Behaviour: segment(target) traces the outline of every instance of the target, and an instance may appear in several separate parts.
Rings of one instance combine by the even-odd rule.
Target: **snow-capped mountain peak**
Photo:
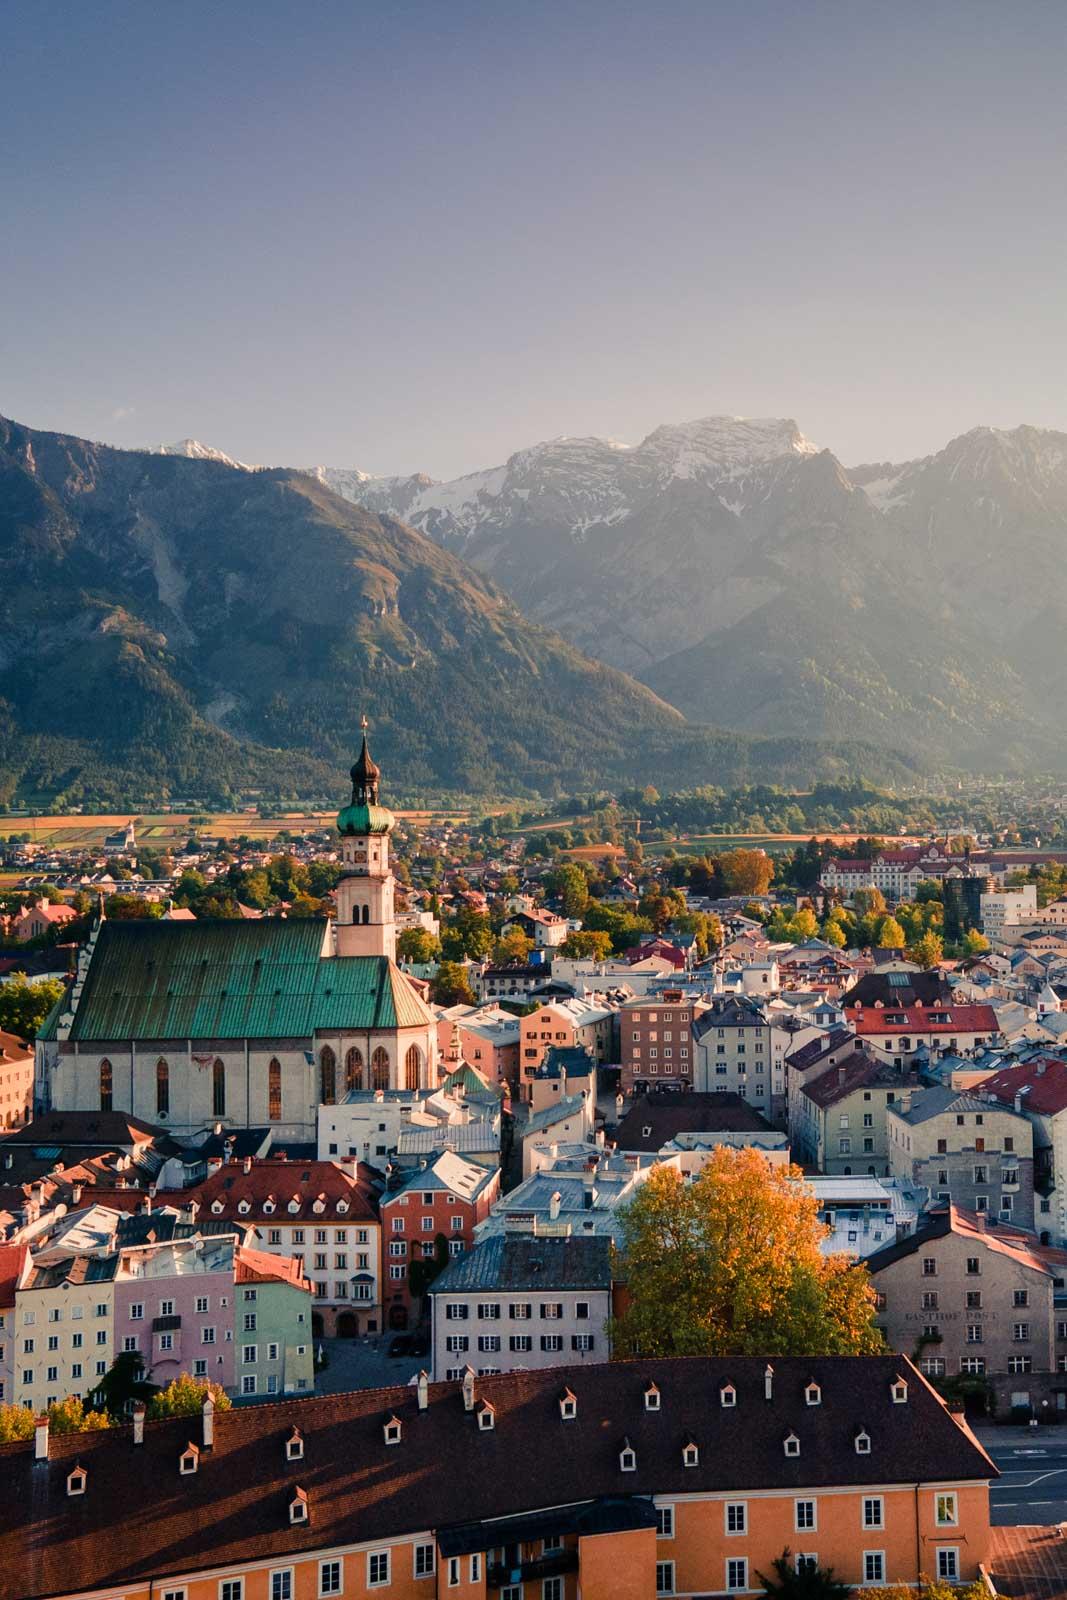
[[[192,438],[187,438],[173,443],[150,447],[148,453],[200,460],[209,460],[242,470],[256,470],[247,464],[237,460],[217,449]]]

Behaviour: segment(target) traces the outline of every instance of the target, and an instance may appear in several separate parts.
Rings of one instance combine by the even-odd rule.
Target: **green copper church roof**
[[[391,811],[376,804],[353,803],[340,810],[337,819],[337,829],[343,835],[356,835],[385,834],[391,831],[395,823],[395,817]]]
[[[314,1034],[425,1026],[431,1017],[407,979],[384,957],[322,957],[326,920],[261,918],[256,920],[108,921],[101,928],[69,1035],[73,1042],[103,1042],[202,1039],[309,1038]],[[39,1036],[53,1039],[67,1005],[60,1003]]]

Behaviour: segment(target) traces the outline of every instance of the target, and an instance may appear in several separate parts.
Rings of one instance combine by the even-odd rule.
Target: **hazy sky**
[[[27,423],[133,446],[194,435],[249,461],[453,474],[498,462],[513,450],[555,434],[600,433],[635,442],[658,424],[719,412],[787,416],[849,463],[927,453],[976,423],[1067,425],[1067,7],[1062,0],[894,0],[890,3],[742,0],[374,1],[23,0],[5,7],[0,51],[1,411]]]

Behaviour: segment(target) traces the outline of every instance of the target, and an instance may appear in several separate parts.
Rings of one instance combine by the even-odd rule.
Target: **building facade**
[[[433,1262],[439,1252],[453,1259],[471,1246],[476,1225],[487,1217],[500,1192],[500,1168],[491,1169],[466,1160],[452,1151],[443,1151],[424,1168],[413,1170],[400,1186],[383,1196],[381,1207],[383,1250],[383,1295],[387,1328],[403,1329],[419,1319],[424,1299],[416,1263]]]
[[[886,1110],[890,1175],[929,1189],[933,1199],[996,1217],[1027,1229],[1034,1228],[1033,1131],[1025,1116],[974,1095],[938,1085],[910,1094],[906,1093]]]

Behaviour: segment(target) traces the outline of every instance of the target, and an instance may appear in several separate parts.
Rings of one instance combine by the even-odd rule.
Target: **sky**
[[[634,444],[659,424],[717,414],[788,417],[847,464],[925,455],[976,424],[1067,427],[1067,10],[1060,0],[847,0],[653,0],[373,0],[185,0],[180,4],[18,0],[5,9],[0,67],[0,412],[24,423],[133,447],[194,436],[251,463],[336,466],[452,477],[559,434],[602,434]]]

